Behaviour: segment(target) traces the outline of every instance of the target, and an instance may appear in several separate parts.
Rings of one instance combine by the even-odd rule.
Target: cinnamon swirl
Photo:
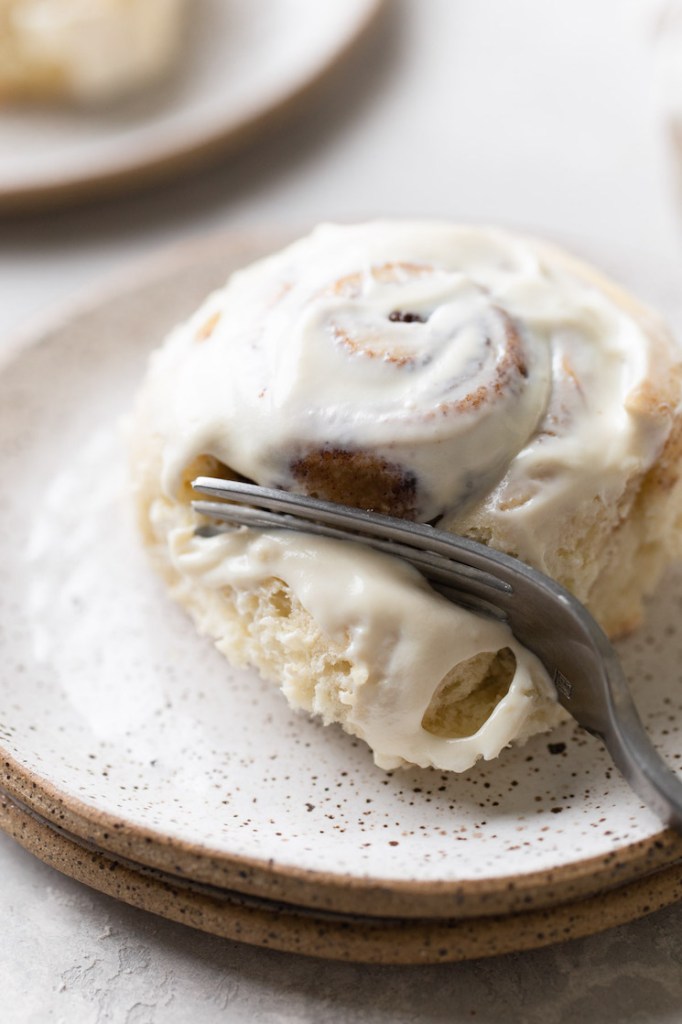
[[[644,597],[679,546],[682,365],[677,347],[655,316],[593,270],[547,244],[503,231],[428,222],[378,222],[353,226],[322,226],[308,237],[236,274],[153,357],[134,420],[133,475],[145,538],[177,597],[230,658],[254,665],[280,683],[289,700],[368,740],[378,764],[389,768],[407,762],[460,771],[558,720],[560,712],[540,664],[500,625],[445,603],[412,569],[357,545],[248,529],[212,538],[196,536],[188,482],[198,474],[234,476],[409,518],[433,522],[505,550],[555,577],[584,601],[612,635],[636,625]]]

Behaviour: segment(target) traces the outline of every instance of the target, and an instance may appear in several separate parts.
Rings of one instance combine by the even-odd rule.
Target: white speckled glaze
[[[231,237],[199,245],[45,329],[2,369],[0,415],[1,514],[0,607],[4,666],[0,682],[0,748],[6,762],[1,785],[52,820],[114,849],[113,830],[132,838],[129,848],[140,862],[174,864],[193,877],[213,878],[209,864],[232,867],[229,885],[239,889],[239,865],[262,872],[243,882],[246,890],[314,904],[316,887],[326,887],[326,907],[382,912],[394,905],[403,913],[424,913],[428,894],[469,894],[471,914],[500,912],[509,885],[525,886],[536,903],[552,899],[558,883],[579,880],[582,892],[618,883],[617,865],[635,876],[681,856],[682,840],[667,833],[624,784],[596,741],[568,724],[460,777],[429,770],[380,771],[365,745],[290,710],[279,690],[247,671],[232,669],[171,602],[138,544],[127,500],[120,421],[130,406],[148,355],[172,323],[186,314],[235,267],[283,242]],[[672,765],[680,762],[682,573],[671,572],[651,609],[649,625],[619,647],[646,725]],[[659,286],[659,305],[675,323],[672,284]],[[447,913],[431,903],[429,913]]]

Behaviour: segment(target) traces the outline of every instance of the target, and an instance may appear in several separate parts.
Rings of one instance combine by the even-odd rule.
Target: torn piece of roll
[[[190,481],[198,475],[233,477],[439,525],[515,555],[560,581],[583,600],[611,635],[633,628],[642,616],[642,601],[679,547],[682,366],[678,349],[658,318],[596,272],[550,245],[497,229],[398,220],[350,226],[322,225],[309,236],[235,274],[153,356],[132,424],[132,475],[144,538],[177,599],[231,660],[252,665],[280,685],[289,701],[366,740],[378,765],[389,769],[405,763],[462,771],[561,719],[554,690],[537,659],[518,644],[506,627],[446,602],[408,565],[355,544],[278,531],[243,529],[212,537],[196,536]]]

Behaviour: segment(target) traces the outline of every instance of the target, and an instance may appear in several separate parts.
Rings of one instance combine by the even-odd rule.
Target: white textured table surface
[[[232,225],[302,224],[322,219],[416,214],[512,223],[553,234],[662,254],[674,269],[680,263],[681,218],[675,206],[652,86],[657,3],[648,0],[574,0],[569,5],[533,0],[391,0],[381,37],[361,47],[333,88],[321,89],[317,108],[237,159],[181,182],[109,204],[0,223],[0,339],[63,299],[86,294],[90,286],[168,243]],[[474,963],[436,967],[382,968],[319,963],[204,936],[116,903],[56,874],[0,834],[0,1018],[4,1024],[19,1022],[208,1022],[369,1021],[584,1022],[677,1024],[682,1018],[682,907],[676,906],[605,934],[540,951]]]

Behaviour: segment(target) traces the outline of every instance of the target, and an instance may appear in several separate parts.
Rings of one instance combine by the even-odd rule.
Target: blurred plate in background
[[[192,0],[192,23],[182,61],[166,84],[111,106],[87,108],[18,105],[0,110],[0,213],[69,202],[139,184],[197,166],[222,153],[244,145],[309,95],[324,74],[331,71],[370,25],[383,3],[377,0],[259,0]]]

